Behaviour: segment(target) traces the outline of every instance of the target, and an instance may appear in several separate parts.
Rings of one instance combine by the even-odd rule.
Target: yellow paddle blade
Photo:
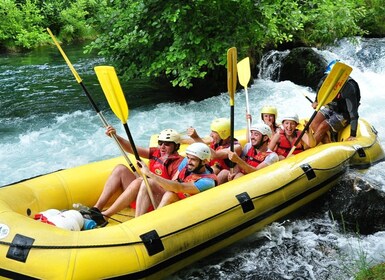
[[[238,78],[241,85],[245,88],[247,88],[247,86],[250,80],[251,75],[250,66],[250,62],[249,57],[247,57],[237,63]]]
[[[117,117],[121,120],[123,124],[127,124],[128,114],[129,112],[127,103],[116,73],[114,67],[110,66],[96,66],[94,69],[98,78],[100,84],[108,102],[112,110]]]
[[[233,47],[227,50],[227,80],[228,90],[230,97],[230,105],[233,106],[234,104],[234,94],[236,89],[237,83],[237,51],[235,47]]]
[[[321,87],[317,95],[317,99],[318,103],[316,111],[319,111],[322,106],[327,104],[331,102],[337,95],[343,86],[346,82],[349,76],[353,69],[349,66],[338,61],[333,67],[331,71],[326,78]]]

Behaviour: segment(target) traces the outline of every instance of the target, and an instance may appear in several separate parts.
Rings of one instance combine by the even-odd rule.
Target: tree
[[[302,21],[302,16],[296,1],[277,1],[273,3],[269,0],[254,1],[246,0],[219,0],[215,1],[195,0],[185,2],[177,0],[131,0],[125,1],[112,1],[92,24],[100,27],[100,36],[88,47],[88,51],[97,50],[99,54],[112,60],[124,79],[129,79],[141,77],[166,77],[175,86],[191,88],[193,79],[202,79],[210,72],[226,66],[226,50],[232,46],[236,46],[243,57],[249,55],[253,57],[261,53],[266,45],[275,45],[289,41],[293,38],[292,33],[303,28]]]

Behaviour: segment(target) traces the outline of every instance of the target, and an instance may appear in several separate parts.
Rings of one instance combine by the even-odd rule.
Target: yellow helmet
[[[212,121],[210,129],[218,134],[221,139],[227,139],[230,135],[231,134],[230,130],[230,120],[226,118],[217,118]]]
[[[274,118],[277,119],[277,111],[276,107],[270,106],[264,106],[261,111],[261,117],[263,121],[263,114],[272,114],[276,117]]]

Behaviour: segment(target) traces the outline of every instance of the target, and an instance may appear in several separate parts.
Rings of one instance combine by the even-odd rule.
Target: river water
[[[52,47],[40,49],[28,54],[0,55],[0,186],[41,174],[113,157],[120,155],[115,143],[105,136],[103,126],[58,51]],[[366,236],[344,232],[325,212],[272,224],[261,231],[173,275],[171,279],[352,279],[357,270],[368,264],[373,265],[385,261],[385,231]],[[168,93],[157,90],[142,82],[122,84],[130,110],[128,123],[136,145],[147,146],[151,135],[165,128],[173,128],[181,132],[193,125],[201,135],[208,135],[210,121],[216,117],[228,117],[230,113],[228,94],[224,92],[201,101],[170,101]],[[344,40],[337,45],[323,50],[316,50],[328,60],[337,58],[353,67],[352,77],[359,83],[361,90],[360,116],[370,121],[378,131],[382,143],[385,148],[385,125],[383,121],[385,101],[385,39],[359,39],[357,45]],[[312,109],[303,92],[314,98],[315,93],[306,88],[287,81],[275,82],[269,79],[268,72],[277,65],[269,65],[248,90],[251,114],[257,119],[261,106],[275,103],[281,116],[286,110],[295,108],[301,118],[312,116]],[[107,64],[102,58],[83,54],[78,48],[63,46],[66,53],[109,123],[115,126],[121,135],[126,134],[120,122],[110,110],[93,71],[94,66]],[[373,166],[358,175],[385,190],[385,162]],[[245,127],[245,92],[241,90],[235,94],[235,129]]]

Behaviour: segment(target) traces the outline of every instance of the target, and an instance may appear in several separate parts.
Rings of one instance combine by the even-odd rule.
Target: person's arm
[[[242,159],[234,152],[229,151],[228,154],[228,156],[230,160],[238,165],[239,169],[241,169],[247,174],[255,171],[264,167],[265,166],[261,166],[260,168],[260,163],[257,167],[253,167],[248,164]]]
[[[115,134],[117,139],[124,150],[129,153],[133,153],[133,150],[130,142],[126,139],[117,134],[115,129],[113,126],[109,126],[106,128],[106,132],[105,132],[107,136],[111,137],[112,134]],[[137,151],[140,157],[147,158],[149,158],[150,149],[137,146],[136,147]]]
[[[346,140],[355,140],[358,126],[358,118],[359,120],[358,109],[359,105],[357,96],[359,93],[359,88],[356,88],[355,84],[356,83],[352,81],[348,81],[344,87],[343,91],[342,96],[345,99],[350,119],[350,124],[351,128],[350,137]]]
[[[270,143],[268,145],[268,149],[272,150],[270,151],[275,151],[277,145],[278,145],[280,137],[280,133],[278,133],[274,134],[274,135],[270,141]]]
[[[181,139],[181,143],[184,144],[191,144],[196,142],[200,142],[203,143],[208,144],[212,141],[211,137],[207,137],[203,138],[200,137],[195,129],[196,128],[191,127],[187,129],[187,136],[188,136],[192,139]]]
[[[185,182],[181,183],[177,181],[170,180],[159,176],[151,172],[150,171],[146,165],[142,162],[138,161],[137,163],[140,168],[143,175],[148,177],[158,184],[159,185],[164,189],[168,191],[171,191],[176,193],[180,192],[184,193],[195,194],[200,192],[198,188],[195,186],[194,182],[190,182],[186,183]]]
[[[210,147],[211,153],[211,159],[227,159],[228,157],[228,151],[230,150],[230,146],[229,148],[219,149],[221,150],[215,150],[211,148]],[[237,155],[241,155],[242,151],[242,146],[238,143],[236,144],[234,144],[234,151]]]

